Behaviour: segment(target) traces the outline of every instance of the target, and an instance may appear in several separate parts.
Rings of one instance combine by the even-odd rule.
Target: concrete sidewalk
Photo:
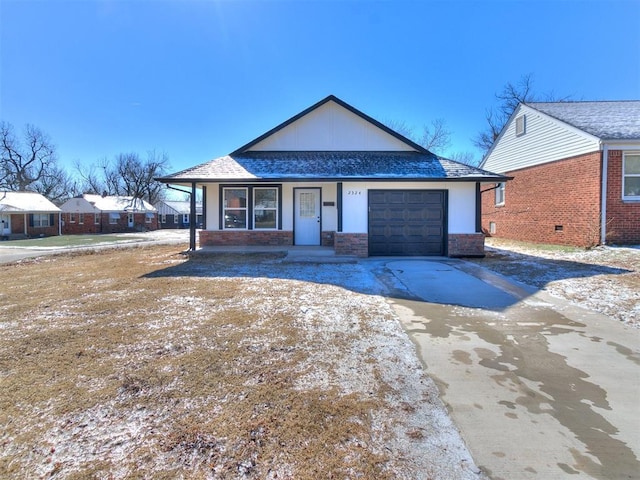
[[[501,277],[462,261],[422,261],[402,259],[386,261],[386,266],[407,289],[422,300],[390,299],[391,303],[417,347],[428,373],[435,381],[477,464],[493,479],[559,479],[563,478],[640,479],[640,332],[604,316],[580,308],[546,294],[511,284]]]

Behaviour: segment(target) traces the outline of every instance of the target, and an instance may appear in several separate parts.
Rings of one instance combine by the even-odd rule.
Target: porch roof
[[[364,151],[359,152],[351,151],[346,152],[290,151],[283,152],[267,151],[249,151],[224,156],[168,176],[157,179],[166,183],[240,181],[284,181],[325,180],[329,181],[350,180],[424,180],[437,181],[504,181],[506,177],[434,155],[432,153],[396,151],[392,152]]]

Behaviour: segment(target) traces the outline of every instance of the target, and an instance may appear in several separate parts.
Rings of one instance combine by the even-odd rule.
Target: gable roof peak
[[[424,153],[431,153],[425,148],[359,110],[332,94],[331,94],[316,103],[273,128],[255,139],[232,152],[230,155],[237,155],[245,152],[269,137],[275,134],[305,116],[318,109],[329,102],[333,102],[339,106],[357,116],[398,140],[417,152]]]

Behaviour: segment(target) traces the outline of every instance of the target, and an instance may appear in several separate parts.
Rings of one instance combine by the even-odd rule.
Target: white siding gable
[[[251,147],[248,151],[413,151],[414,149],[409,145],[333,101],[329,101],[259,142]]]
[[[540,112],[525,105],[520,105],[511,117],[482,164],[483,169],[502,174],[523,168],[559,160],[596,151],[600,148],[598,138]],[[523,135],[516,136],[516,119],[525,114],[525,131]]]

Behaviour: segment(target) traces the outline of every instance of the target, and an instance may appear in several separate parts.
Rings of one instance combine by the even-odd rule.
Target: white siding
[[[410,146],[355,114],[332,101],[321,106],[253,146],[248,150],[257,151],[413,151]]]
[[[343,233],[368,233],[368,189],[423,189],[448,190],[448,233],[458,234],[469,233],[475,233],[475,204],[476,194],[475,183],[462,182],[458,183],[442,183],[394,182],[368,183],[370,184],[344,182],[343,187]]]
[[[83,198],[74,197],[66,201],[60,208],[62,212],[69,213],[99,213],[99,210],[95,208],[92,204]]]
[[[505,173],[523,168],[559,160],[599,150],[599,140],[592,136],[526,106],[521,105],[512,117],[504,130],[482,165],[484,169],[498,173]],[[526,127],[525,134],[517,137],[515,132],[516,124],[515,118],[526,114]]]

